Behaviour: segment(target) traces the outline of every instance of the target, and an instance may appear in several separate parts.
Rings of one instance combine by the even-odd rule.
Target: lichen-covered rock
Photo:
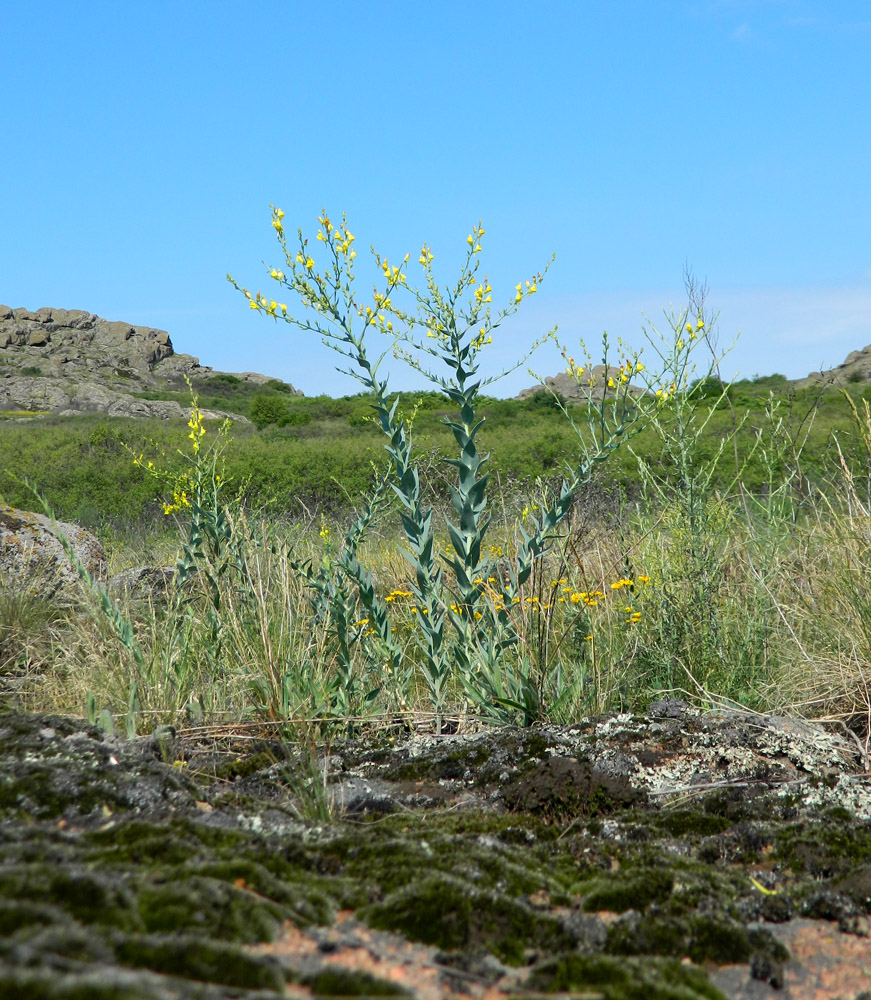
[[[849,786],[865,784],[844,748],[825,733],[782,720],[732,713],[706,716],[678,703],[660,703],[647,718],[620,715],[553,729],[492,730],[448,736],[371,734],[353,741],[334,740],[319,761],[304,760],[305,746],[235,736],[223,727],[207,734],[161,727],[150,736],[124,741],[80,720],[52,716],[0,715],[0,997],[266,998],[292,993],[479,999],[553,991],[601,996],[605,1000],[716,1000],[784,995],[807,978],[808,953],[790,950],[796,927],[826,926],[827,960],[844,941],[866,945],[871,928],[871,815]],[[324,775],[326,813],[303,821],[313,768]],[[394,808],[366,811],[366,786]],[[346,811],[349,786],[365,806]]]
[[[107,568],[105,552],[95,536],[75,524],[55,522],[41,514],[21,510],[0,503],[0,586],[30,593],[43,598],[70,599],[79,592],[81,583],[79,573],[60,540],[61,534],[65,537],[84,569],[96,580],[106,580]]]

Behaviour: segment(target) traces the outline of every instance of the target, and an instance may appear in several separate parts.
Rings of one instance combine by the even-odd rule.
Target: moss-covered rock
[[[373,927],[400,932],[412,938],[445,950],[468,949],[489,951],[510,964],[520,964],[532,948],[552,953],[569,949],[574,942],[562,922],[550,915],[537,912],[529,905],[496,892],[477,889],[458,878],[441,873],[423,877],[391,893],[381,901],[363,910],[361,914]]]
[[[421,734],[391,743],[381,735],[330,746],[326,803],[333,815],[305,823],[294,812],[293,768],[306,766],[301,749],[268,743],[201,747],[181,734],[120,742],[76,719],[0,716],[0,997],[186,997],[211,998],[276,996],[291,979],[322,995],[394,995],[402,992],[389,982],[326,962],[337,914],[350,910],[369,925],[356,947],[370,947],[395,932],[439,954],[438,963],[514,988],[595,993],[609,1000],[639,997],[708,1000],[718,996],[696,964],[743,963],[747,973],[777,984],[787,960],[776,930],[797,915],[833,921],[850,934],[865,933],[871,906],[871,816],[845,775],[808,780],[806,767],[832,761],[833,748],[799,746],[780,731],[732,716],[708,718],[683,710],[646,719],[627,715],[586,721],[562,730],[486,731],[437,739]],[[342,791],[352,787],[390,802],[392,811],[344,811]]]

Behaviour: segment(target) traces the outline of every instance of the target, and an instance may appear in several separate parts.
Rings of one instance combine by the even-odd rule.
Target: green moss
[[[362,911],[361,916],[373,927],[400,932],[409,938],[447,950],[486,948],[508,963],[519,964],[530,947],[554,951],[571,947],[572,939],[557,918],[536,911],[520,902],[497,893],[478,890],[461,879],[443,874],[433,874],[408,885]]]
[[[202,932],[218,940],[245,943],[256,943],[274,939],[282,922],[294,915],[288,908],[212,878],[194,876],[167,884],[145,886],[139,896],[139,912],[146,930],[155,933],[168,933],[184,928],[195,933]]]
[[[94,872],[78,867],[58,867],[54,865],[36,863],[7,866],[0,871],[0,895],[11,899],[26,900],[58,906],[80,922],[87,924],[104,924],[124,930],[136,930],[142,927],[132,893],[115,879],[102,873]]]
[[[656,955],[680,958],[687,956],[697,963],[708,961],[720,964],[748,962],[753,955],[763,954],[772,959],[782,961],[790,956],[766,931],[750,931],[736,921],[724,915],[694,913],[680,917],[658,912],[633,920],[618,921],[609,928],[607,949],[609,953],[623,955]]]
[[[733,824],[729,818],[701,810],[665,810],[653,817],[648,817],[648,822],[652,825],[673,836],[679,837],[694,836],[710,836],[727,830]]]
[[[778,831],[774,837],[775,858],[798,874],[804,873],[814,878],[829,878],[843,875],[857,864],[871,862],[871,823],[860,821],[851,816],[850,821],[827,819],[794,823]]]
[[[86,836],[86,840],[93,848],[88,852],[91,862],[103,862],[113,865],[130,864],[143,865],[149,868],[169,866],[181,864],[202,851],[204,846],[201,839],[190,829],[180,829],[176,822],[166,826],[137,821],[133,821],[112,828],[91,833]],[[238,835],[231,834],[228,839],[233,843],[237,843]]]
[[[10,969],[0,971],[0,1000],[155,1000],[160,997],[156,984],[145,981],[135,982],[128,976],[120,977],[113,975],[110,979],[104,970],[79,974],[65,974],[56,970]]]
[[[143,936],[131,937],[115,942],[115,958],[121,965],[137,968],[145,968],[158,973],[246,989],[266,989],[282,992],[287,981],[283,971],[274,959],[254,956],[234,945],[209,940],[189,934],[177,932],[166,936]]]
[[[352,997],[409,996],[408,992],[399,986],[373,976],[366,972],[333,967],[324,969],[313,975],[304,978],[300,981],[310,988],[316,997]]]
[[[527,984],[529,989],[552,993],[593,991],[600,992],[605,1000],[725,1000],[723,994],[710,984],[703,970],[693,966],[685,965],[676,960],[658,959],[639,960],[601,956],[570,955],[543,963],[533,971]]]
[[[298,926],[307,926],[313,923],[322,924],[331,922],[335,909],[332,898],[320,887],[324,879],[308,879],[301,881],[285,871],[283,879],[277,877],[256,861],[245,858],[203,863],[190,871],[199,876],[205,876],[235,885],[274,901],[288,908],[289,916]]]
[[[249,756],[238,758],[220,765],[216,768],[215,773],[217,777],[227,780],[232,780],[242,777],[247,777],[276,763],[276,757],[269,753],[264,751]]]
[[[324,851],[324,862],[330,859],[330,871],[345,876],[359,885],[369,886],[381,896],[417,882],[423,873],[439,872],[460,877],[479,889],[492,889],[512,898],[544,889],[556,897],[572,893],[577,880],[578,867],[565,852],[553,849],[552,843],[518,838],[519,844],[506,843],[498,836],[507,829],[517,831],[517,818],[470,816],[434,813],[388,817],[381,822],[358,828],[333,840]],[[554,841],[556,835],[551,832],[549,840]]]
[[[0,936],[10,936],[14,933],[31,926],[46,926],[58,923],[63,923],[68,919],[61,908],[43,903],[18,899],[0,899]]]
[[[583,892],[583,909],[588,912],[607,911],[621,913],[631,909],[643,909],[652,903],[665,901],[670,897],[675,880],[673,871],[661,868],[646,871],[642,870],[622,872],[599,878],[589,883]]]

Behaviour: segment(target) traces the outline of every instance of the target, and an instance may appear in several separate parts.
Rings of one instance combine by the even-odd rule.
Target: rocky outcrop
[[[815,384],[823,384],[837,386],[867,382],[871,382],[871,345],[867,345],[860,350],[852,351],[841,364],[822,372],[816,371],[811,373],[804,379],[797,380],[796,385],[800,387]]]
[[[96,411],[110,416],[171,418],[187,414],[187,407],[179,401],[147,398],[165,389],[185,391],[184,379],[205,380],[226,375],[200,363],[195,356],[175,353],[169,334],[165,330],[103,319],[86,311],[44,308],[33,311],[0,305],[0,411],[67,416]],[[239,381],[263,386],[270,377],[252,372],[232,376]],[[203,411],[209,419],[229,418],[247,423],[243,416],[218,410]]]
[[[0,504],[0,586],[5,589],[28,592],[43,598],[67,601],[75,599],[81,585],[78,571],[64,549],[59,536],[64,535],[77,559],[94,579],[104,581],[107,575],[107,566],[105,553],[97,538],[77,525],[53,521],[42,515]]]
[[[618,367],[612,366],[596,365],[586,371],[578,378],[566,372],[562,372],[555,376],[545,378],[544,383],[530,387],[520,392],[515,398],[519,400],[524,400],[543,392],[553,391],[567,401],[597,404],[604,398],[613,397],[616,392],[623,391],[620,381],[622,373]],[[629,395],[634,397],[646,394],[648,390],[630,383],[626,388]]]
[[[75,364],[86,356],[90,360],[103,360],[104,366],[148,373],[160,360],[173,355],[173,348],[167,331],[106,320],[81,310],[43,308],[33,311],[22,308],[13,309],[0,305],[0,348],[26,348],[30,357],[52,366]]]

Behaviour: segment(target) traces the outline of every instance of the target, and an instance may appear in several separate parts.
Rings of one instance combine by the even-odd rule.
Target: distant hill
[[[546,378],[543,384],[534,385],[520,392],[515,398],[522,400],[549,389],[567,400],[597,403],[608,391],[607,386],[609,375],[615,381],[619,380],[620,372],[618,368],[610,367],[607,372],[602,364],[590,369],[591,384],[579,381],[565,372]],[[859,350],[852,351],[842,363],[828,370],[811,372],[807,377],[791,380],[776,375],[785,387],[792,386],[799,388],[818,386],[836,387],[852,384],[871,383],[871,344]],[[629,390],[634,394],[644,393],[644,389],[632,385]]]
[[[189,354],[176,354],[167,331],[108,320],[85,311],[45,308],[34,311],[0,305],[0,413],[47,414],[69,416],[85,413],[104,413],[112,416],[169,418],[184,415],[188,408],[176,398],[157,398],[163,393],[171,396],[186,391],[185,377],[189,378],[206,395],[211,385],[240,384],[251,391],[263,386],[279,386],[284,393],[303,395],[299,390],[268,376],[249,372],[235,374],[215,371]],[[213,419],[229,416],[238,421],[248,421],[244,415],[221,410],[209,410],[206,415]]]

